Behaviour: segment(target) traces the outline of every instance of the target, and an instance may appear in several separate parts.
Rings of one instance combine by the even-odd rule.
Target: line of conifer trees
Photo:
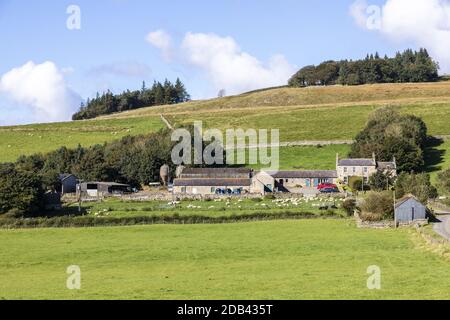
[[[418,52],[410,49],[406,50],[402,53],[398,52],[394,58],[385,57],[381,58],[378,53],[369,55],[364,60],[358,60],[326,61],[317,66],[312,65],[304,67],[295,74],[289,81],[289,85],[293,87],[298,87],[322,85],[333,85],[337,84],[346,85],[356,85],[380,83],[430,82],[438,80],[438,73],[439,65],[431,58],[426,49],[421,48]]]
[[[72,119],[77,120],[90,119],[98,116],[103,115],[146,107],[150,106],[175,104],[190,101],[190,96],[180,78],[173,84],[166,79],[164,83],[154,82],[151,88],[147,88],[144,81],[141,90],[132,91],[128,90],[120,94],[115,95],[109,90],[101,95],[97,94],[96,98],[87,100],[86,104],[82,104],[79,112],[73,115]]]

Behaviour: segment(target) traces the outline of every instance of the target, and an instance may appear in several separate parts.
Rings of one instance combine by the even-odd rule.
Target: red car
[[[326,183],[322,183],[324,184],[320,184],[317,188],[318,190],[327,189],[337,189],[337,186],[334,184]]]

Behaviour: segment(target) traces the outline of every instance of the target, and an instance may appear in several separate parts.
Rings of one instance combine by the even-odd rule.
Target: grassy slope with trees
[[[256,128],[280,128],[281,141],[314,140],[330,140],[353,139],[364,126],[370,113],[378,107],[389,105],[395,106],[402,113],[413,114],[422,118],[427,125],[431,135],[450,135],[450,109],[450,81],[424,84],[384,84],[350,87],[340,86],[297,88],[283,88],[203,101],[195,101],[175,105],[144,108],[106,116],[91,120],[64,123],[6,127],[0,127],[0,149],[7,151],[0,153],[0,161],[14,161],[22,154],[28,155],[38,152],[49,152],[63,145],[74,148],[80,143],[82,147],[114,140],[127,135],[137,135],[156,131],[165,126],[159,117],[162,113],[175,125],[192,124],[194,120],[204,120],[205,126],[225,129],[231,127]]]

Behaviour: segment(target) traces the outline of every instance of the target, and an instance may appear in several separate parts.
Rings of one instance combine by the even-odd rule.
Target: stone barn
[[[174,180],[174,194],[203,195],[213,195],[219,193],[234,193],[238,194],[245,193],[249,193],[251,186],[252,170],[243,168],[184,168],[178,178]]]
[[[426,220],[427,211],[427,207],[420,202],[417,198],[412,195],[408,195],[401,199],[396,203],[395,210],[395,216],[396,222],[402,223],[406,223],[415,221],[420,220]]]
[[[131,192],[131,188],[130,185],[111,182],[84,182],[80,184],[79,183],[78,187],[82,194],[85,194],[91,197],[98,197],[114,195],[120,195]]]

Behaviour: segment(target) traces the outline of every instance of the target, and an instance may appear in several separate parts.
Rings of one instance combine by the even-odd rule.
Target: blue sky
[[[0,38],[2,45],[0,77],[31,62],[23,73],[17,72],[4,79],[4,85],[0,90],[0,125],[41,121],[45,120],[32,114],[42,107],[37,101],[68,101],[72,104],[80,98],[85,99],[107,89],[118,92],[124,89],[138,89],[143,79],[147,81],[181,78],[194,98],[214,97],[220,88],[233,81],[232,76],[243,77],[242,83],[225,88],[230,94],[251,88],[279,82],[290,71],[308,64],[315,64],[327,59],[360,58],[370,51],[390,55],[407,47],[418,47],[419,43],[408,38],[392,40],[388,33],[374,32],[358,25],[354,14],[350,14],[350,9],[355,0],[323,1],[281,0],[277,1],[259,0],[194,0],[190,1],[172,0],[161,1],[127,0],[74,0],[70,1],[58,0],[0,0]],[[73,4],[81,9],[81,30],[70,30],[66,27],[67,7]],[[170,40],[169,55],[146,39],[150,32],[161,30]],[[22,82],[35,87],[35,81],[46,90],[54,90],[45,83],[61,84],[57,93],[51,92],[45,97],[38,96],[27,86],[21,87]],[[253,64],[248,70],[265,79],[255,83],[238,72],[246,72],[247,63]],[[216,76],[221,67],[226,68],[229,61],[239,70],[220,76]],[[48,113],[57,120],[64,120],[68,111],[64,113]],[[220,58],[222,45],[226,45],[229,56]],[[206,48],[208,53],[200,57],[214,62],[195,60],[199,53],[203,54]],[[278,57],[273,68],[268,65],[274,56]],[[208,51],[211,42],[216,44],[217,50]],[[370,1],[374,5],[384,5],[386,1]],[[36,69],[45,62],[52,62],[44,68]],[[36,74],[29,82],[30,74]],[[358,1],[363,6],[368,3]],[[192,37],[187,41],[189,32]]]

